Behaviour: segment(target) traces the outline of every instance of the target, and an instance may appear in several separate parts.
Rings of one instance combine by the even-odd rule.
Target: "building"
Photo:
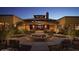
[[[59,24],[58,23],[58,28],[60,32],[64,29],[65,30],[69,29],[67,28],[74,29],[79,29],[78,26],[79,28],[79,16],[65,16],[63,17],[58,20]]]
[[[18,24],[18,29],[21,30],[34,31],[49,31],[58,33],[59,32],[64,32],[62,31],[70,27],[72,28],[76,28],[74,29],[79,30],[79,16],[65,16],[57,20],[53,19],[51,19],[49,18],[49,14],[47,11],[45,15],[33,15],[33,18],[27,19],[22,19],[19,17],[12,15],[0,15],[0,30],[5,24],[5,27],[10,26],[8,27],[13,26],[15,26],[15,28],[18,22],[20,25],[20,27]]]
[[[47,11],[46,15],[34,15],[33,14],[34,18],[28,19],[23,19],[24,23],[24,25],[19,27],[19,29],[24,29],[28,31],[49,31],[56,32],[57,22],[58,24],[57,20],[51,19],[49,17],[49,13]]]
[[[16,23],[20,21],[22,21],[22,19],[16,16],[12,15],[0,15],[0,29],[2,29],[2,27],[7,27],[5,28],[9,27],[16,26]]]

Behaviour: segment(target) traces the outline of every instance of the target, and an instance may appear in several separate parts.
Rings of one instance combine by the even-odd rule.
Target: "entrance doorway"
[[[49,25],[30,25],[30,29],[35,30],[44,30],[49,29]]]

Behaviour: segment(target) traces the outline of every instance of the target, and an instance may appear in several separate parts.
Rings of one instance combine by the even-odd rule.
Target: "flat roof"
[[[1,14],[0,16],[14,16],[16,15],[5,14],[7,15]]]
[[[15,15],[7,14],[3,15],[5,14],[0,14],[0,16],[14,16],[18,18],[23,19]]]

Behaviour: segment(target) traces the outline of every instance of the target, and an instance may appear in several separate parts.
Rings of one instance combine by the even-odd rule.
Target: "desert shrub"
[[[15,29],[14,32],[14,34],[24,34],[24,31],[22,30]]]
[[[74,35],[79,36],[79,30],[76,30],[75,32],[76,34]]]
[[[0,40],[4,40],[6,37],[8,33],[8,31],[6,31],[2,30],[1,32],[0,30]]]

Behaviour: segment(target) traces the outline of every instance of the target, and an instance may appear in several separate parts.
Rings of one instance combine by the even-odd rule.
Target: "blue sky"
[[[33,15],[37,15],[46,14],[44,13],[49,12],[49,18],[56,19],[58,19],[64,16],[79,16],[79,7],[0,7],[0,14],[10,14],[15,15],[19,17],[24,19],[29,18],[33,18]]]

